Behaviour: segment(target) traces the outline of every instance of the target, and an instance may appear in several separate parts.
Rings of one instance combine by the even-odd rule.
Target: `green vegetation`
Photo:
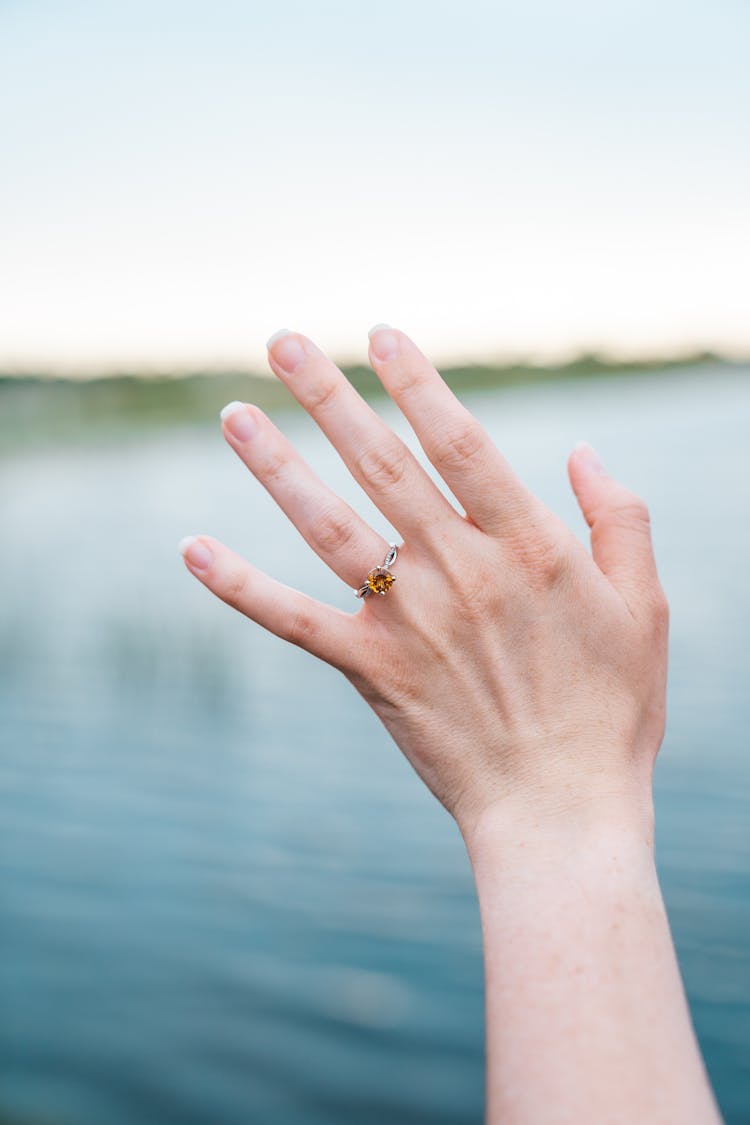
[[[253,402],[268,412],[299,408],[287,389],[276,379],[249,372],[197,373],[176,377],[152,377],[124,374],[88,379],[55,378],[41,374],[33,376],[0,373],[0,443],[5,449],[35,440],[65,442],[97,439],[97,435],[137,435],[155,427],[212,424],[223,404],[234,399]],[[522,365],[454,367],[442,371],[443,377],[458,395],[467,390],[497,388],[544,381],[598,377],[614,374],[648,374],[657,370],[728,362],[714,355],[702,354],[665,361],[614,362],[595,356],[582,356],[565,365],[553,367]],[[385,392],[375,374],[367,367],[344,368],[352,383],[369,399]]]

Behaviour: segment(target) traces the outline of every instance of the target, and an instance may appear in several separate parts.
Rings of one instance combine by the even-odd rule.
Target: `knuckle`
[[[647,530],[650,528],[650,514],[648,506],[642,498],[628,490],[623,490],[612,505],[610,511],[610,517],[624,525],[633,526],[640,526]]]
[[[364,479],[379,489],[397,486],[406,476],[408,464],[408,450],[400,443],[392,442],[380,443],[367,447],[359,454],[358,467]]]
[[[655,593],[652,609],[654,623],[659,631],[666,630],[669,624],[670,612],[669,602],[660,584]]]
[[[514,536],[510,543],[515,558],[518,562],[527,582],[535,589],[548,589],[556,586],[567,577],[570,567],[570,542],[567,536],[543,526],[537,526]]]
[[[286,630],[286,639],[299,647],[309,649],[318,631],[318,625],[314,615],[306,605],[299,605],[291,615]]]
[[[477,621],[486,618],[492,611],[498,601],[497,581],[494,576],[479,574],[472,579],[464,582],[460,589],[460,593],[464,617],[470,621]]]
[[[393,392],[399,396],[420,395],[425,389],[429,387],[432,381],[420,368],[409,367],[397,373],[393,379]]]
[[[338,393],[338,384],[333,380],[327,380],[312,386],[307,393],[305,405],[310,414],[314,414],[326,408]]]
[[[462,608],[462,616],[471,621],[480,620],[495,609],[499,596],[497,568],[487,559],[474,559],[470,566],[465,566],[455,570],[449,567],[446,577],[453,596]]]
[[[531,577],[533,584],[546,588],[556,587],[567,576],[569,563],[568,553],[564,545],[555,538],[551,538],[525,550],[527,570]]]
[[[546,586],[556,586],[567,577],[569,566],[569,555],[566,545],[554,538],[548,542],[538,562],[538,569]]]
[[[242,602],[246,597],[248,584],[248,574],[243,570],[238,568],[234,568],[227,573],[222,584],[222,597],[231,605],[236,606]]]
[[[272,481],[276,480],[282,476],[290,462],[291,458],[283,453],[278,451],[268,453],[260,471],[258,475],[265,481]]]
[[[326,555],[343,548],[352,538],[355,530],[353,521],[349,512],[337,505],[323,508],[319,513],[312,527],[311,536],[315,548]]]
[[[452,429],[443,433],[435,443],[435,456],[444,467],[459,469],[474,461],[484,448],[485,444],[485,435],[481,426],[474,419],[468,419],[459,423]]]

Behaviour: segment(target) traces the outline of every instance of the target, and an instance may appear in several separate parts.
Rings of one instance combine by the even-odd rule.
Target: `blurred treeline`
[[[235,371],[166,376],[119,374],[83,379],[24,374],[0,373],[0,443],[4,449],[35,440],[96,439],[97,432],[104,429],[109,437],[119,429],[125,434],[168,425],[194,425],[213,421],[223,404],[236,399],[255,403],[266,411],[298,407],[290,392],[275,378],[246,371]],[[668,368],[728,362],[707,352],[668,360],[645,360],[625,363],[587,354],[560,366],[513,364],[494,366],[461,366],[441,370],[444,379],[458,395],[465,390],[561,379],[601,377],[613,374],[643,375]],[[386,393],[370,367],[356,366],[342,368],[355,387],[368,398]]]

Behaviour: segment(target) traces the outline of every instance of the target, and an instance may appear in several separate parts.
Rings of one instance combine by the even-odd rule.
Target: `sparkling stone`
[[[383,568],[376,568],[367,575],[367,584],[372,592],[376,594],[384,594],[390,587],[395,579],[391,573]]]

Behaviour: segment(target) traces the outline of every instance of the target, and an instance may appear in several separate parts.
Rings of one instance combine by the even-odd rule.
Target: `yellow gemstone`
[[[394,576],[388,571],[381,568],[377,568],[369,573],[367,577],[367,584],[372,592],[378,594],[382,594],[386,592],[392,584],[394,580]]]

